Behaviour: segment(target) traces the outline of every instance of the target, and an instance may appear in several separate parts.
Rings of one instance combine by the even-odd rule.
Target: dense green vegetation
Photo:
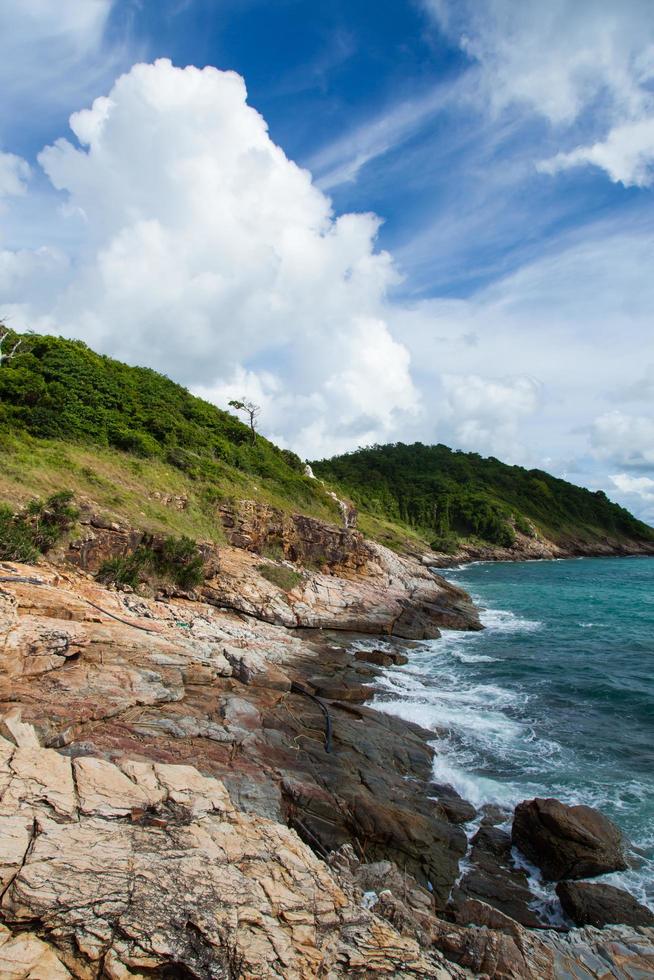
[[[454,451],[443,445],[427,446],[420,443],[409,445],[399,444],[375,446],[312,464],[315,473],[339,487],[363,509],[374,514],[419,530],[441,551],[455,550],[457,536],[473,537],[501,545],[511,545],[516,530],[533,535],[534,527],[561,545],[573,540],[592,541],[602,537],[654,541],[654,530],[638,520],[625,509],[610,501],[602,491],[592,492],[538,470],[506,465],[492,457],[484,458],[477,454]]]
[[[107,560],[99,570],[97,576],[100,581],[121,586],[130,585],[133,589],[145,581],[167,584],[173,584],[186,592],[200,585],[204,580],[204,561],[195,541],[187,537],[178,538],[166,537],[162,539],[146,537],[131,554]]]
[[[220,541],[222,531],[216,517],[217,503],[247,498],[337,521],[339,510],[320,481],[306,478],[302,462],[292,451],[281,450],[232,415],[194,396],[165,377],[149,369],[131,367],[94,352],[81,342],[27,333],[15,355],[0,364],[0,500],[10,501],[13,507],[0,507],[0,557],[29,558],[48,549],[48,541],[34,537],[39,520],[34,513],[15,514],[15,502],[55,496],[65,487],[72,487],[76,497],[151,533]],[[528,470],[441,446],[395,445],[373,447],[313,464],[315,473],[353,499],[360,509],[360,525],[364,532],[401,551],[425,540],[441,551],[455,552],[460,536],[510,546],[518,531],[529,535],[539,531],[562,545],[576,540],[591,543],[602,538],[654,541],[654,532],[600,492],[592,493],[537,470]],[[156,561],[140,553],[125,567],[105,570],[128,583],[156,570]],[[10,337],[5,350],[13,350],[18,337]],[[178,507],[167,503],[172,496],[184,502]]]
[[[84,343],[55,337],[26,334],[17,355],[0,366],[0,431],[24,432],[39,439],[58,440],[118,449],[144,459],[161,459],[194,479],[218,485],[233,473],[245,473],[265,481],[269,490],[295,503],[300,509],[326,497],[317,483],[305,477],[303,463],[293,452],[278,448],[230,414],[198,398],[154,370],[132,367],[93,352]]]
[[[47,553],[73,526],[78,516],[78,512],[73,503],[73,494],[69,491],[62,491],[51,496],[45,501],[38,499],[32,501],[23,509],[16,511],[6,504],[0,504],[0,560],[26,562],[32,562],[41,554]]]

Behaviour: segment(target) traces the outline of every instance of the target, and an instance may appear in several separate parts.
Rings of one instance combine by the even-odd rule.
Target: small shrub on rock
[[[31,526],[34,543],[38,550],[45,553],[53,547],[73,526],[79,515],[79,510],[73,505],[74,497],[72,491],[61,491],[51,496],[45,501],[36,500],[30,503],[26,509],[26,518]]]
[[[127,586],[134,589],[139,585],[144,578],[149,556],[146,549],[138,548],[132,554],[122,557],[116,557],[105,561],[100,568],[96,577],[101,582],[115,585],[120,588]]]
[[[521,514],[515,514],[514,519],[515,529],[519,532],[529,537],[534,537],[534,531],[533,527],[527,519]]]
[[[459,544],[458,537],[454,534],[444,534],[432,540],[430,546],[433,551],[448,554],[454,554],[458,550]]]
[[[0,508],[0,560],[29,563],[37,559],[39,553],[34,543],[29,526],[16,518],[15,514],[9,506],[2,504]]]
[[[256,568],[264,578],[284,591],[289,592],[301,582],[302,577],[298,572],[283,565],[260,564]]]
[[[163,540],[159,548],[154,551],[156,571],[170,579],[183,590],[190,590],[200,585],[204,579],[204,561],[195,541],[183,535],[180,539],[170,537]]]
[[[104,561],[96,576],[100,581],[120,587],[128,586],[134,588],[146,581],[151,580],[172,584],[184,591],[190,591],[204,582],[204,561],[196,543],[190,538],[184,536],[180,538],[167,537],[162,539],[147,538],[129,554]]]
[[[71,491],[62,491],[51,496],[45,500],[33,500],[22,510],[14,513],[8,505],[0,505],[0,560],[8,560],[30,562],[51,550],[72,527],[77,519],[79,512],[73,504],[74,497]]]

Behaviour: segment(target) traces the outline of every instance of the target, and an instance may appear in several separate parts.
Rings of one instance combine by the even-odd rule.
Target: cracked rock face
[[[476,815],[470,805],[433,785],[431,734],[356,702],[363,685],[373,680],[379,668],[354,658],[347,635],[293,631],[197,600],[156,601],[105,590],[82,574],[44,564],[35,567],[5,566],[12,579],[0,592],[0,980],[100,980],[133,977],[184,980],[220,978],[409,977],[551,980],[654,976],[654,933],[647,929],[574,930],[566,936],[523,928],[515,919],[528,896],[513,891],[495,909],[479,882],[462,880],[454,923],[448,903],[466,848],[465,822]],[[297,682],[327,698],[333,725],[333,751],[326,753],[321,707],[297,692]],[[504,862],[505,840],[476,840],[492,878]],[[332,861],[333,852],[349,851],[347,862]]]
[[[71,760],[51,750],[0,740],[5,788],[0,799],[0,830],[3,842],[3,892],[1,912],[5,925],[0,931],[0,977],[137,977],[170,967],[172,977],[257,977],[309,978],[317,976],[364,975],[368,969],[398,977],[450,976],[423,955],[414,939],[401,936],[390,924],[357,906],[322,862],[286,826],[236,811],[223,784],[186,766],[125,762],[119,767],[96,757]],[[38,933],[19,931],[38,922]]]
[[[113,799],[121,796],[123,809],[145,805],[138,788],[104,788],[101,755],[112,761],[128,759],[171,764],[191,764],[225,781],[243,809],[292,825],[320,855],[351,841],[373,860],[392,859],[430,886],[439,905],[445,905],[466,847],[465,835],[447,809],[429,799],[433,755],[422,734],[401,721],[352,704],[369,696],[364,684],[374,678],[376,668],[361,664],[349,651],[347,637],[340,646],[315,633],[313,642],[301,634],[194,601],[160,602],[108,591],[76,573],[65,576],[45,565],[37,569],[41,584],[19,582],[8,584],[0,614],[0,711],[4,711],[6,735],[19,730],[18,709],[47,745],[75,757],[73,776],[82,771],[94,779],[94,809],[102,805],[110,816]],[[324,718],[318,706],[290,689],[296,680],[332,701],[334,752],[325,753]],[[36,673],[27,654],[43,636],[56,636],[57,648],[79,651],[78,656],[42,661]],[[59,781],[62,809],[65,779]],[[87,765],[84,755],[97,757]]]

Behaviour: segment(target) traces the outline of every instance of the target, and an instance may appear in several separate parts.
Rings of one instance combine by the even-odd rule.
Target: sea
[[[477,563],[438,571],[470,594],[480,608],[484,632],[443,631],[442,638],[409,646],[407,666],[388,668],[378,682],[374,707],[414,722],[434,732],[434,780],[452,786],[472,804],[497,803],[511,808],[522,799],[544,796],[597,807],[618,824],[631,842],[631,869],[601,879],[624,888],[654,908],[654,557],[634,557],[523,562]]]

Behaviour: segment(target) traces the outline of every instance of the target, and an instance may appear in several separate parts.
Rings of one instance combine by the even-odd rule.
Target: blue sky
[[[307,2],[303,0],[60,0],[0,0],[0,77],[5,95],[0,123],[0,309],[14,325],[78,336],[106,352],[162,370],[220,404],[244,392],[263,404],[263,430],[310,459],[375,441],[439,441],[558,473],[608,494],[654,521],[654,353],[652,264],[654,152],[654,8],[648,0],[520,0],[408,0]]]

